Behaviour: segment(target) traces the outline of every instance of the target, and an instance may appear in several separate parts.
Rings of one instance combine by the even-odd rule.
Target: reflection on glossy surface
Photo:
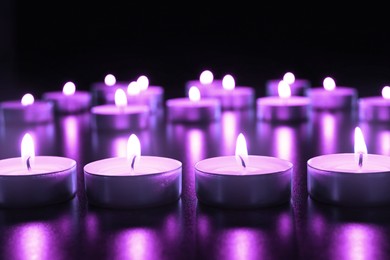
[[[219,209],[206,206],[198,203],[197,208],[197,242],[200,248],[201,255],[199,255],[199,259],[293,259],[297,252],[294,249],[294,230],[291,212],[290,211],[290,205],[285,205],[281,207],[274,207],[266,209],[240,211]],[[283,246],[284,250],[277,250]]]
[[[352,112],[340,111],[315,111],[313,114],[313,139],[316,143],[313,143],[314,153],[316,155],[336,153],[343,153],[345,152],[350,153],[353,149],[353,131],[356,125],[356,120]]]

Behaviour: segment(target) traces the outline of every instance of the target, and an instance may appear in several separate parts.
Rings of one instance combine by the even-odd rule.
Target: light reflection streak
[[[159,259],[155,256],[159,256],[163,255],[159,251],[159,249],[162,249],[155,244],[158,243],[158,237],[152,229],[146,228],[136,228],[134,229],[126,230],[118,234],[117,235],[113,243],[113,251],[114,259],[132,259],[136,260],[151,259]]]

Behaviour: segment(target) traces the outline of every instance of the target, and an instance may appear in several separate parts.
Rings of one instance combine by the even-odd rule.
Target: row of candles
[[[200,161],[194,166],[197,198],[202,202],[210,205],[231,208],[252,208],[272,206],[288,202],[291,195],[291,178],[293,171],[293,164],[286,160],[269,156],[248,155],[244,136],[240,134],[237,138],[235,155],[209,158]],[[174,159],[162,157],[141,155],[141,146],[137,136],[133,134],[128,139],[127,156],[103,159],[84,165],[85,189],[88,200],[91,204],[114,208],[139,208],[163,205],[178,200],[181,194],[182,176],[182,163]],[[322,155],[310,159],[307,163],[308,190],[310,195],[317,200],[338,205],[358,206],[389,205],[390,197],[386,192],[390,181],[390,158],[384,155],[368,154],[363,135],[359,127],[355,128],[355,153]],[[66,201],[76,194],[77,162],[68,158],[49,156],[35,156],[34,145],[31,135],[27,133],[22,140],[20,158],[0,159],[0,205],[6,207],[26,207],[46,205]],[[354,88],[336,87],[332,79],[328,78],[324,82],[324,89],[307,89],[308,97],[290,95],[303,86],[292,88],[294,84],[285,79],[277,82],[278,96],[271,94],[271,90],[275,88],[275,84],[268,84],[269,96],[257,99],[258,111],[262,119],[297,120],[306,119],[308,109],[314,104],[331,109],[353,107],[357,97],[357,92]],[[220,112],[209,112],[211,106],[244,107],[253,99],[254,91],[248,87],[235,87],[234,79],[230,75],[222,80],[220,86],[210,83],[192,82],[186,86],[191,98],[193,94],[196,99],[184,98],[166,100],[170,120],[192,122],[206,118],[213,121]],[[94,121],[94,128],[99,129],[109,126],[115,129],[128,130],[135,126],[144,127],[151,108],[144,103],[135,105],[128,105],[126,93],[122,87],[112,89],[107,86],[95,85],[95,95],[106,93],[107,104],[93,106],[90,111]],[[62,92],[46,92],[43,98],[50,102],[41,101],[34,104],[32,96],[25,96],[22,100],[22,108],[26,103],[57,108],[57,112],[74,113],[87,110],[91,101],[89,92],[77,92],[73,83],[67,83]],[[44,122],[49,120],[50,116],[39,109],[38,115],[21,112],[20,107],[13,102],[5,102],[1,107],[4,118],[39,118]],[[138,99],[154,103],[156,109],[162,104],[163,88],[153,85],[149,92]],[[384,108],[387,101],[378,101],[380,109],[371,109],[369,119],[386,119],[382,116],[373,115]],[[127,88],[136,88],[139,96],[140,86],[148,80],[142,76],[137,83],[132,82]],[[32,195],[27,198],[19,193],[21,188]],[[239,93],[236,100],[225,93]],[[211,89],[215,90],[217,98],[213,97]],[[315,97],[319,98],[317,102],[309,101]],[[206,97],[200,100],[200,93]],[[114,104],[110,103],[109,99],[114,100]],[[108,79],[115,80],[111,75]]]

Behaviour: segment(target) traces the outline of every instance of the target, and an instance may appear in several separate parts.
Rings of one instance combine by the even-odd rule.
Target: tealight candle
[[[0,206],[8,208],[27,207],[36,207],[59,203],[67,200],[73,197],[76,192],[77,177],[76,162],[68,158],[52,156],[35,156],[34,142],[30,134],[26,133],[22,139],[21,148],[21,157],[4,159],[0,160]]]
[[[141,145],[137,135],[131,134],[128,140],[126,157],[116,157],[104,159],[89,163],[84,166],[85,186],[88,202],[94,205],[111,208],[141,208],[157,206],[174,202],[180,198],[182,187],[182,163],[174,159],[154,156],[141,156]]]
[[[125,85],[122,83],[118,83],[115,76],[112,74],[107,74],[104,79],[104,82],[97,82],[92,84],[91,89],[92,96],[91,99],[91,105],[93,106],[105,104],[113,104],[114,102],[115,92],[118,87],[122,87]]]
[[[149,107],[145,105],[136,105],[128,106],[126,94],[122,88],[118,88],[115,93],[115,105],[109,104],[95,106],[91,108],[91,118],[92,128],[96,130],[117,130],[140,129],[146,128],[149,124]]]
[[[187,81],[185,85],[185,90],[187,94],[192,86],[196,86],[199,90],[203,98],[204,97],[208,97],[209,95],[209,91],[214,88],[222,88],[222,80],[214,78],[214,74],[209,70],[205,70],[201,72],[201,73],[198,80],[191,80]]]
[[[151,111],[157,111],[163,108],[164,94],[164,89],[162,86],[152,85],[149,84],[149,78],[144,75],[142,75],[137,78],[137,82],[140,88],[140,95],[142,99],[145,99],[150,106]]]
[[[35,124],[51,122],[53,120],[54,110],[53,103],[46,101],[36,101],[33,95],[27,92],[20,101],[5,101],[0,104],[0,121],[4,122],[5,125],[30,124]]]
[[[366,97],[358,99],[359,119],[363,121],[380,122],[390,122],[390,89],[389,85],[382,88],[382,97]]]
[[[322,155],[309,159],[307,163],[308,193],[314,199],[326,203],[343,206],[362,206],[360,207],[386,205],[390,205],[390,195],[389,191],[390,183],[390,157],[382,155],[368,154],[363,135],[360,128],[356,126],[355,131],[355,136],[354,153],[346,153]]]
[[[91,94],[87,91],[76,90],[76,85],[72,82],[68,82],[64,84],[62,92],[57,91],[53,91],[47,92],[43,94],[43,99],[48,100],[54,102],[54,107],[56,112],[63,114],[70,114],[83,112],[87,111],[90,107],[91,103]]]
[[[214,98],[202,98],[198,88],[194,85],[190,90],[188,94],[189,98],[175,98],[167,100],[166,104],[167,110],[167,120],[171,122],[186,122],[190,123],[201,122],[211,122],[220,119],[221,115],[221,105],[219,100]]]
[[[286,72],[283,77],[282,80],[286,82],[290,85],[291,91],[291,95],[294,96],[305,96],[306,94],[306,90],[311,87],[311,82],[307,79],[297,79],[293,73],[291,72]],[[278,86],[281,79],[274,79],[266,82],[266,96],[278,96]]]
[[[311,103],[309,98],[300,96],[291,96],[291,92],[290,87],[285,81],[280,81],[278,91],[279,89],[279,97],[271,96],[261,97],[257,99],[257,117],[259,120],[270,121],[302,121],[306,120],[310,117],[311,107]]]
[[[241,133],[237,139],[235,156],[226,156],[214,157],[202,160],[195,164],[195,180],[196,194],[199,201],[205,204],[219,207],[240,209],[266,207],[286,203],[290,200],[291,192],[291,179],[293,167],[291,162],[281,159],[273,157],[248,155],[245,138]]]
[[[358,94],[356,89],[351,87],[344,87],[336,86],[334,79],[330,77],[326,77],[323,82],[323,87],[319,87],[311,88],[307,90],[307,95],[311,100],[313,109],[333,110],[342,109],[346,109],[355,108],[357,103]]]
[[[244,109],[251,108],[254,104],[255,96],[255,92],[253,88],[246,86],[236,86],[235,80],[232,75],[228,74],[223,77],[222,84],[222,88],[213,88],[209,90],[208,96],[219,99],[221,103],[222,110],[227,110]]]

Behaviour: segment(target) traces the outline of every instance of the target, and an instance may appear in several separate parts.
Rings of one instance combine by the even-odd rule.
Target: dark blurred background
[[[210,68],[218,79],[229,73],[235,77],[237,85],[249,85],[256,88],[258,95],[264,95],[266,80],[282,77],[285,72],[291,71],[299,78],[309,79],[313,86],[321,86],[324,77],[331,75],[339,86],[351,86],[359,88],[359,96],[379,95],[382,87],[390,83],[389,48],[389,22],[384,9],[372,11],[366,6],[354,6],[344,10],[324,3],[302,6],[287,6],[277,3],[272,6],[256,3],[249,5],[238,3],[215,5],[199,2],[167,3],[157,5],[149,1],[120,3],[109,1],[86,3],[79,1],[55,1],[49,2],[0,0],[0,85],[2,92],[0,100],[21,97],[22,93],[28,91],[39,97],[46,90],[61,90],[64,83],[70,80],[75,82],[78,89],[89,90],[92,83],[102,81],[106,73],[113,73],[119,81],[133,80],[142,74],[148,75],[151,85],[164,85],[167,97],[184,96],[184,82],[197,78],[202,70]]]

